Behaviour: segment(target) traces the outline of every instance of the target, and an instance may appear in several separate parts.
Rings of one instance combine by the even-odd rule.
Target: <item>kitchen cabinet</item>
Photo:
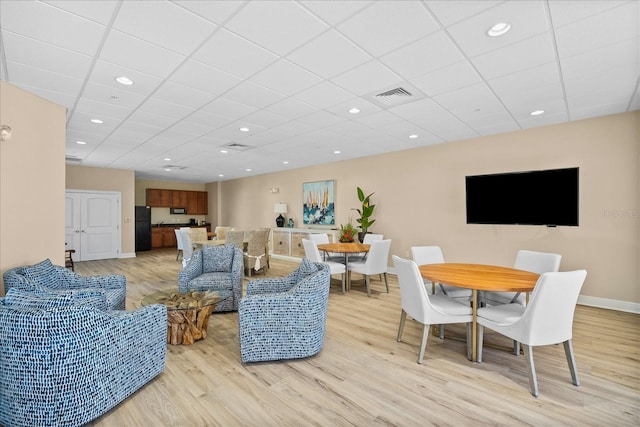
[[[168,247],[176,247],[177,243],[176,239],[175,232],[176,227],[152,227],[151,241],[152,243],[152,249]]]
[[[208,215],[208,193],[200,191],[179,190],[153,189],[148,188],[146,191],[146,205],[152,207],[163,207],[167,208],[176,207],[186,207],[189,215]]]

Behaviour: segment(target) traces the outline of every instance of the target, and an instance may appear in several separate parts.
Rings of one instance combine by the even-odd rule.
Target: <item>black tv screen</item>
[[[563,226],[578,226],[579,200],[579,168],[560,169],[466,176],[466,215],[468,224],[509,224]]]

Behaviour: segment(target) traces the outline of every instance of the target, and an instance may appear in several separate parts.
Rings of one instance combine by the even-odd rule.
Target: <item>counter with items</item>
[[[176,223],[165,224],[159,223],[161,224],[153,224],[151,231],[151,243],[152,249],[171,247],[177,247],[177,242],[175,232],[174,230],[184,227],[197,228],[203,227],[207,229],[207,233],[211,231],[211,224],[207,223],[203,225],[180,224]]]

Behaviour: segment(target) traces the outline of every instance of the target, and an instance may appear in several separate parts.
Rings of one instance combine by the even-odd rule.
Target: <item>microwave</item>
[[[170,214],[187,214],[187,209],[183,207],[177,208],[179,207],[173,207],[175,208],[170,208]]]

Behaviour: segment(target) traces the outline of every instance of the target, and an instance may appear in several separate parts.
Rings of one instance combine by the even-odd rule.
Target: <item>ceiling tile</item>
[[[324,82],[295,95],[295,98],[322,109],[330,107],[353,98],[353,94],[348,92],[329,82]]]
[[[462,61],[416,78],[409,81],[429,96],[434,96],[474,84],[478,83],[482,80],[474,68],[468,61]]]
[[[467,0],[448,1],[436,0],[427,0],[425,2],[428,8],[442,25],[447,26],[468,18],[502,3],[501,1]]]
[[[426,37],[399,49],[395,50],[380,58],[380,61],[387,65],[390,69],[410,79],[461,61],[465,58],[460,51],[446,34],[439,32]]]
[[[243,37],[263,46],[269,50],[280,55],[285,55],[326,30],[328,26],[306,10],[294,2],[279,2],[277,9],[270,1],[255,1],[249,3],[226,23],[226,28]]]
[[[0,22],[2,29],[53,45],[87,55],[92,55],[96,53],[103,37],[105,29],[104,25],[93,22],[45,3],[32,1],[19,2],[5,1],[2,4],[2,12]],[[82,33],[82,37],[77,36]]]
[[[163,78],[174,70],[178,65],[184,61],[185,57],[162,47],[153,44],[118,31],[110,31],[110,33],[100,54],[100,58],[106,61],[139,71],[148,74]]]
[[[199,50],[194,53],[193,58],[204,63],[237,76],[244,77],[248,77],[256,73],[277,60],[278,56],[257,45],[246,40],[226,30],[220,30],[202,46]]]
[[[363,1],[358,1],[354,0],[346,1],[307,0],[303,0],[299,2],[305,7],[309,9],[319,17],[331,25],[336,25],[365,7],[366,7],[373,3],[373,0]]]
[[[272,64],[252,77],[251,81],[282,94],[291,95],[301,91],[321,82],[322,79],[287,60],[283,59]]]
[[[375,60],[357,67],[352,70],[335,77],[331,79],[332,82],[360,96],[380,90],[382,88],[398,84],[402,82],[403,78],[393,72],[388,67]]]
[[[232,89],[225,94],[225,98],[234,101],[244,103],[257,108],[262,108],[283,99],[283,96],[273,91],[248,81],[245,81]]]
[[[549,29],[545,7],[546,2],[538,1],[512,1],[505,2],[498,6],[481,13],[448,28],[447,31],[466,56],[473,57],[514,43],[542,33]],[[493,25],[500,22],[508,22],[511,26],[511,30],[503,36],[497,37],[489,37],[486,33]]]
[[[174,3],[202,17],[218,24],[222,24],[239,9],[244,6],[245,2],[241,1],[218,1],[186,0],[173,0]]]
[[[410,1],[381,1],[374,4],[338,26],[338,30],[353,40],[371,54],[375,56],[380,56],[410,43],[436,31],[439,27],[428,12],[420,2]]]
[[[135,37],[184,55],[190,55],[218,26],[174,4],[166,1],[128,1],[123,2],[113,26],[116,29]]]
[[[299,49],[289,55],[288,59],[324,78],[330,78],[365,62],[371,59],[369,55],[352,42],[336,31],[332,30],[323,34]]]
[[[68,0],[46,0],[44,2],[73,14],[78,15],[89,20],[94,21],[103,25],[108,25],[112,17],[115,10],[117,9],[118,3],[111,0],[93,0],[89,2],[88,1]]]

